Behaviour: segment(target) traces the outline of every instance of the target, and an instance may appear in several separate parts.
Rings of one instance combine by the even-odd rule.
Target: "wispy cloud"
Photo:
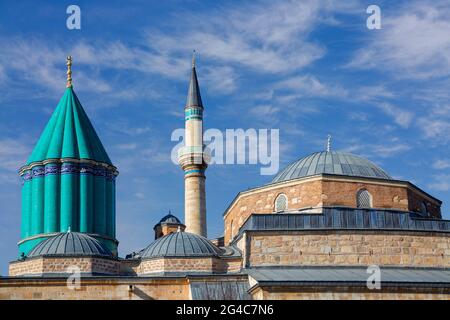
[[[440,1],[416,1],[403,5],[397,10],[383,10],[383,28],[372,34],[368,44],[356,52],[348,67],[367,69],[381,68],[398,78],[432,78],[450,75],[450,22],[447,18],[450,14],[450,8],[446,0]]]
[[[432,167],[435,169],[440,170],[441,170],[445,169],[450,168],[450,159],[439,159],[434,162]]]
[[[440,191],[449,191],[450,189],[450,175],[442,174],[440,175],[434,175],[433,178],[433,182],[428,185],[429,188],[433,190]]]

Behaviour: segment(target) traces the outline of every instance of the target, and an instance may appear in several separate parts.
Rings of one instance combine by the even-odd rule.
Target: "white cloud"
[[[299,98],[303,96],[323,97],[330,96],[339,97],[343,97],[347,96],[348,92],[347,90],[337,85],[326,84],[320,81],[317,77],[310,75],[305,75],[301,76],[295,76],[279,82],[275,85],[275,89],[291,91],[295,93],[295,96]]]
[[[441,175],[437,175],[433,176],[433,182],[428,185],[429,188],[433,190],[440,191],[450,191],[450,175],[447,175],[443,174]]]
[[[19,180],[17,172],[20,167],[25,164],[27,157],[31,151],[29,147],[27,142],[20,138],[15,139],[11,138],[6,138],[0,139],[0,183],[18,183]]]
[[[433,141],[433,143],[439,144],[443,143],[444,144],[450,142],[450,121],[448,121],[438,118],[431,117],[427,117],[419,120],[420,127],[423,133],[425,138]]]
[[[421,1],[409,2],[398,10],[393,11],[383,10],[382,29],[375,32],[369,31],[368,37],[370,41],[365,47],[358,50],[348,66],[365,69],[381,68],[399,78],[430,78],[450,75],[450,22],[448,18],[450,14],[450,8],[446,0],[440,1]]]
[[[433,168],[436,169],[440,170],[450,168],[450,160],[448,159],[437,159],[433,164]]]
[[[393,118],[396,124],[397,123],[400,127],[404,128],[408,128],[410,125],[413,119],[414,115],[412,112],[406,111],[399,108],[388,103],[381,103],[376,105],[385,113]]]

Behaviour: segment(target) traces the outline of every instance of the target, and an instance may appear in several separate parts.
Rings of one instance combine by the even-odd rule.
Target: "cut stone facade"
[[[46,276],[44,275],[59,274],[72,273],[74,269],[69,270],[69,267],[78,267],[81,273],[111,275],[118,275],[120,272],[120,262],[114,259],[95,257],[72,257],[68,256],[62,257],[48,257],[45,256],[41,257],[31,258],[21,261],[15,261],[10,263],[9,268],[9,276],[39,275]]]
[[[329,206],[339,206],[357,208],[356,199],[357,192],[362,189],[367,189],[372,196],[373,208],[402,210],[401,211],[421,212],[421,203],[427,203],[429,217],[440,218],[441,214],[440,210],[441,202],[425,193],[407,182],[356,178],[319,176],[317,177],[305,178],[262,187],[240,193],[224,214],[225,234],[225,244],[229,244],[232,238],[236,236],[241,226],[251,214],[274,213],[275,200],[279,194],[284,194],[288,197],[287,211],[293,211],[311,208],[317,208]]]
[[[244,263],[246,267],[265,266],[305,266],[309,265],[348,266],[364,266],[373,265],[388,266],[450,268],[450,239],[447,234],[411,232],[403,233],[376,231],[365,232],[351,231],[319,231],[321,232],[311,231],[296,232],[280,231],[275,233],[271,232],[258,233],[246,232],[245,243],[240,245],[244,248]]]
[[[450,288],[431,288],[409,287],[392,287],[383,286],[381,290],[369,290],[364,286],[290,286],[267,286],[262,288],[256,288],[251,291],[252,298],[256,300],[446,300],[450,299]]]

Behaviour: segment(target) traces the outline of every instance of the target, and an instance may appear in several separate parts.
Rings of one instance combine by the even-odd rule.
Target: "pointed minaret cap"
[[[191,75],[188,94],[186,104],[186,108],[189,107],[198,107],[203,108],[198,81],[196,72],[195,61],[195,50],[194,50],[192,58],[192,64]]]

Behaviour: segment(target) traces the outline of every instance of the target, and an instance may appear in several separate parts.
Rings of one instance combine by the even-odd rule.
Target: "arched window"
[[[276,199],[275,202],[275,212],[282,212],[287,210],[287,206],[288,202],[287,196],[284,194],[279,194]]]
[[[428,214],[427,203],[423,201],[422,203],[421,201],[421,204],[420,213],[425,216],[429,215]]]
[[[357,207],[360,208],[372,208],[372,197],[370,193],[365,189],[362,189],[357,192]]]

